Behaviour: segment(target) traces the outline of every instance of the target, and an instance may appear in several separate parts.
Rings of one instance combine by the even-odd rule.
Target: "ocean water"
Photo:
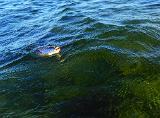
[[[0,118],[159,118],[160,116],[160,0],[0,0]],[[42,46],[60,46],[62,50],[60,54],[52,57],[35,57],[31,52]]]

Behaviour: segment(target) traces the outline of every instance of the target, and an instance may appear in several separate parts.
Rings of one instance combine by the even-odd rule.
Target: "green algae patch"
[[[72,54],[66,57],[63,62],[57,61],[53,58],[46,59],[40,59],[32,61],[26,61],[28,67],[22,71],[15,73],[14,72],[15,76],[21,75],[26,76],[25,71],[31,72],[31,70],[35,72],[40,69],[42,74],[35,74],[33,79],[22,79],[18,78],[8,79],[1,81],[1,90],[7,90],[0,93],[1,95],[0,100],[1,112],[8,113],[8,116],[22,117],[24,114],[24,117],[29,117],[35,115],[41,117],[53,117],[58,118],[75,116],[73,117],[115,117],[119,118],[132,117],[148,118],[153,117],[159,117],[160,101],[160,93],[159,95],[160,88],[159,86],[160,82],[159,80],[160,66],[150,61],[145,58],[137,57],[131,57],[127,55],[114,53],[109,50],[105,49],[96,49],[98,50],[82,51],[78,53]],[[22,67],[20,63],[19,66],[17,64],[16,69],[21,69]]]
[[[66,115],[69,116],[73,114],[76,116],[81,116],[82,112],[87,116],[93,116],[89,113],[92,112],[96,116],[97,114],[103,117],[111,117],[111,112],[113,116],[122,118],[126,116],[129,117],[142,117],[142,118],[154,116],[157,117],[160,115],[158,112],[160,106],[159,101],[160,96],[158,92],[159,88],[158,84],[158,80],[159,66],[154,64],[149,61],[145,59],[139,58],[126,57],[125,55],[120,55],[114,54],[102,49],[103,50],[90,51],[76,54],[71,56],[58,66],[52,72],[52,69],[44,79],[49,83],[45,88],[49,90],[48,99],[49,109],[53,109],[53,115],[61,117]],[[88,108],[90,108],[90,112],[86,112],[81,109],[81,106],[83,109],[85,101],[89,102]],[[96,106],[100,99],[103,104],[100,104],[97,108]],[[92,96],[92,100],[89,101],[85,99],[91,99]],[[155,114],[151,113],[156,110]],[[80,104],[77,106],[73,104]],[[105,97],[109,95],[111,97]],[[106,102],[110,100],[112,102]],[[59,112],[58,114],[57,108]]]
[[[159,83],[159,79],[157,77],[157,80],[153,80],[152,82],[149,82],[143,78],[137,77],[137,79],[134,78],[130,79],[125,78],[128,80],[123,81],[123,90],[125,90],[127,94],[123,95],[124,94],[120,92],[124,99],[120,106],[120,116],[123,117],[128,116],[133,117],[143,117],[141,118],[150,117],[158,117],[160,116],[159,112],[160,106],[160,96],[159,91],[160,87],[159,86],[155,86],[152,84]]]

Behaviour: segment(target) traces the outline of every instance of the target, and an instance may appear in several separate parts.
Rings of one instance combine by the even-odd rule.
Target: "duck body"
[[[39,56],[43,56],[41,57],[46,56],[52,56],[56,54],[59,54],[61,50],[60,47],[48,46],[46,47],[42,47],[35,50],[34,53]]]

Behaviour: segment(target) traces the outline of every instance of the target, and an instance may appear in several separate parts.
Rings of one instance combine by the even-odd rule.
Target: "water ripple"
[[[43,1],[37,0],[0,0],[0,81],[1,85],[0,90],[0,117],[34,117],[45,117],[56,116],[63,117],[66,115],[69,117],[85,117],[81,114],[91,117],[95,117],[92,115],[93,111],[95,116],[101,115],[104,117],[118,116],[125,117],[131,117],[131,115],[137,117],[159,117],[159,93],[157,92],[159,89],[160,39],[160,0],[114,0],[110,1],[102,0],[47,0]],[[32,53],[39,46],[57,45],[61,47],[62,51],[60,57],[45,58],[35,57]],[[80,107],[84,108],[86,103],[91,112],[86,113]],[[89,99],[92,95],[93,100]],[[78,105],[73,106],[73,103]]]

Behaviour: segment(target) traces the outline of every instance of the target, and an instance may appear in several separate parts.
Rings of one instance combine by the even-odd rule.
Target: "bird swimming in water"
[[[43,57],[48,56],[48,57],[52,56],[56,54],[59,54],[61,50],[61,48],[57,46],[58,47],[52,46],[48,46],[46,47],[42,47],[35,50],[34,53],[39,56]]]

